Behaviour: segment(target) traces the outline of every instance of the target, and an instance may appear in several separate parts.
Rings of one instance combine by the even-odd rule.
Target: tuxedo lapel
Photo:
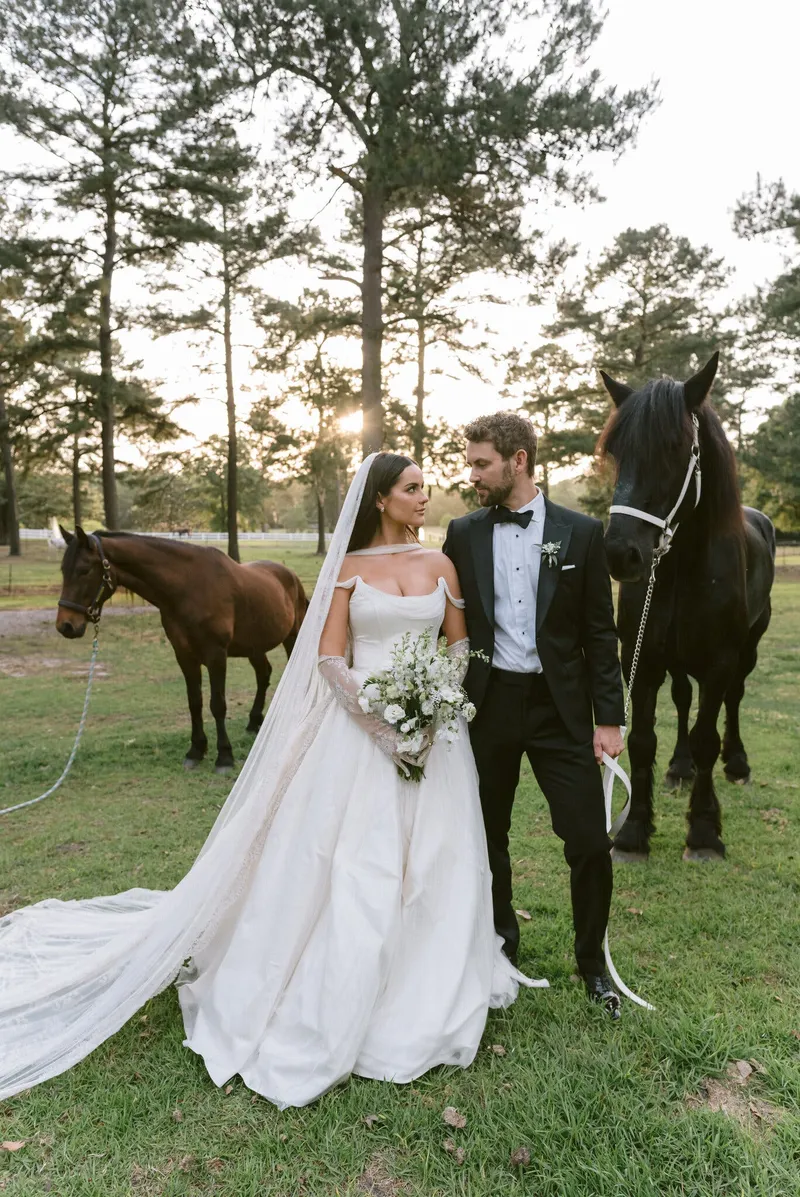
[[[550,544],[559,544],[556,563],[551,565],[543,548],[540,565],[537,595],[536,622],[537,633],[542,626],[555,592],[562,565],[566,557],[572,530],[571,523],[559,523],[556,519],[552,504],[545,498],[545,507],[546,515],[543,532],[543,546]]]
[[[494,524],[490,517],[490,508],[485,508],[475,520],[471,521],[470,536],[475,573],[482,603],[490,625],[494,626],[495,611],[493,535]]]

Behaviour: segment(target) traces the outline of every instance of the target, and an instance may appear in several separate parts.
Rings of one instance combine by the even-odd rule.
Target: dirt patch
[[[0,675],[19,679],[57,671],[73,677],[87,676],[89,668],[89,663],[78,664],[72,659],[53,657],[23,656],[1,653],[0,658]],[[95,677],[109,677],[109,670],[103,666],[96,666]]]
[[[42,610],[22,610],[0,611],[0,638],[39,632],[54,632],[55,608]],[[122,615],[155,613],[157,609],[149,605],[133,605],[129,606],[105,606],[103,613],[104,618]]]
[[[359,1193],[367,1194],[371,1197],[400,1197],[409,1191],[408,1185],[404,1182],[392,1177],[387,1170],[385,1162],[380,1155],[374,1155],[363,1172],[356,1181],[356,1188]]]
[[[26,905],[30,905],[30,899],[24,897],[18,894],[0,894],[0,919],[16,910]]]
[[[778,1107],[752,1094],[749,1090],[751,1077],[765,1070],[755,1061],[734,1061],[728,1066],[725,1079],[706,1078],[701,1082],[699,1093],[687,1096],[686,1103],[689,1108],[710,1110],[733,1119],[744,1129],[754,1133],[764,1132],[772,1127],[780,1118],[783,1111]]]
[[[800,582],[800,566],[791,565],[783,566],[778,565],[775,571],[775,582]]]

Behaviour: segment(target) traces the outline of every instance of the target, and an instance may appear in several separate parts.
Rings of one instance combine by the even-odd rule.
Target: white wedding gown
[[[195,962],[197,977],[179,988],[189,1046],[202,1056],[213,1080],[220,1085],[238,1072],[249,1087],[279,1105],[305,1105],[350,1074],[405,1083],[439,1064],[467,1066],[476,1056],[489,1008],[512,1003],[520,983],[533,985],[509,964],[493,927],[490,876],[475,767],[465,726],[455,745],[435,744],[428,759],[425,778],[419,785],[401,780],[393,763],[341,706],[332,701],[277,814],[249,888],[235,912]],[[388,667],[393,644],[406,632],[439,631],[447,599],[444,578],[430,596],[397,596],[375,589],[358,578],[354,585],[349,608],[354,670],[363,676]]]
[[[214,1082],[221,1085],[238,1072],[247,1085],[281,1107],[309,1103],[352,1073],[405,1083],[438,1064],[468,1065],[476,1055],[489,1007],[509,1005],[521,984],[537,986],[512,968],[493,929],[490,877],[474,762],[465,725],[454,745],[434,744],[420,785],[401,780],[394,765],[304,662],[316,654],[326,601],[321,598],[293,677],[283,676],[265,725],[208,839],[191,869],[172,891],[133,890],[107,897],[64,902],[50,899],[0,918],[0,1099],[61,1073],[84,1057],[177,976],[188,1046],[202,1056]],[[431,595],[408,597],[386,594],[357,579],[350,602],[353,667],[364,674],[387,667],[393,645],[406,631],[439,631],[448,599],[444,578]]]

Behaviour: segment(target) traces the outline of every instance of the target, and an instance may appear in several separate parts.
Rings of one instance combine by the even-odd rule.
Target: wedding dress
[[[0,919],[0,1099],[62,1072],[114,1032],[149,998],[177,978],[188,1047],[202,1056],[212,1080],[220,1086],[238,1073],[248,1086],[281,1107],[307,1104],[351,1074],[405,1083],[440,1063],[467,1066],[476,1055],[489,1007],[509,1005],[521,985],[547,985],[524,978],[505,957],[493,928],[490,875],[474,764],[465,725],[455,744],[434,743],[421,784],[410,783],[311,667],[363,485],[368,458],[353,485],[300,638],[261,733],[198,859],[172,891],[131,890],[117,896],[71,902],[45,901]],[[405,632],[439,631],[450,594],[444,579],[426,596],[386,594],[356,577],[349,580],[352,669],[357,679],[388,666],[393,645]]]

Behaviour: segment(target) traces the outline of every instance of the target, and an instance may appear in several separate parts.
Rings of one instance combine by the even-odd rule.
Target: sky
[[[759,4],[717,0],[608,0],[606,23],[589,61],[622,90],[658,79],[661,104],[641,125],[636,145],[616,161],[603,154],[585,160],[606,202],[580,208],[574,205],[532,211],[534,223],[580,247],[573,268],[576,272],[628,227],[645,228],[661,221],[696,244],[706,243],[735,269],[731,293],[740,296],[779,271],[783,257],[777,245],[741,241],[731,230],[731,214],[737,198],[754,187],[758,173],[766,181],[784,177],[790,187],[800,187],[800,168],[793,131],[796,100],[797,47],[800,43],[800,6],[787,0],[759,0]],[[445,377],[430,377],[429,413],[456,423],[507,404],[501,394],[503,369],[486,362],[489,384]],[[147,374],[163,380],[165,393],[172,397],[197,391],[197,354],[170,339],[154,343],[141,332],[128,340],[126,350],[144,361]],[[540,338],[541,312],[525,306],[525,285],[506,284],[503,309],[476,307],[473,313],[496,330],[495,347],[534,347]],[[181,415],[182,423],[200,437],[225,430],[225,412],[219,400],[208,398]],[[295,269],[277,268],[261,281],[274,293],[290,299],[303,283],[314,285],[314,276]],[[237,352],[237,381],[246,388],[256,383],[248,374],[248,353],[244,347]],[[331,194],[324,191],[300,197],[307,211],[322,209]],[[255,124],[271,139],[273,115],[264,107]],[[414,379],[398,378],[397,397],[410,399]],[[323,225],[335,222],[335,205],[324,212]],[[238,340],[247,344],[251,330],[241,326]],[[359,365],[358,346],[352,346],[352,365]],[[241,394],[241,410],[247,409],[249,391]],[[17,158],[18,147],[4,147]]]

